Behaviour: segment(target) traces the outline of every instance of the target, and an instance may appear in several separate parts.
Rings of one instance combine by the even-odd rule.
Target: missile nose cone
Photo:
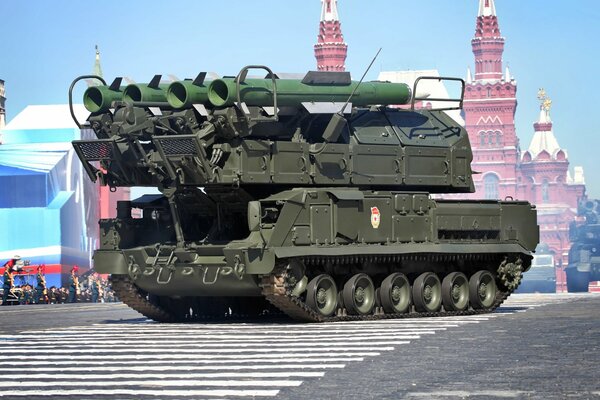
[[[420,89],[414,94],[415,98],[427,98],[431,96],[431,94],[429,91],[421,89]]]

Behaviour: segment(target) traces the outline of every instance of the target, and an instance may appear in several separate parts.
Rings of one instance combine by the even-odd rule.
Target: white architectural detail
[[[337,7],[337,0],[321,0],[322,4],[321,20],[322,22],[327,21],[339,21],[339,17]]]
[[[547,124],[545,123],[551,123],[552,121],[549,114],[549,110],[546,110],[542,108],[540,111],[540,116],[538,122],[539,123]]]
[[[542,151],[546,151],[553,159],[561,149],[553,132],[549,113],[549,109],[542,108],[540,111],[540,116],[537,124],[548,125],[547,129],[536,130],[533,137],[528,150],[534,160]],[[566,156],[566,151],[564,151]]]
[[[585,180],[583,167],[579,166],[575,166],[574,168],[574,172],[573,183],[576,184],[585,184]]]
[[[496,10],[494,2],[494,0],[480,0],[479,5],[479,11],[478,15],[481,16],[496,16]]]
[[[494,125],[496,124],[501,125],[503,124],[499,116],[491,116],[483,117],[484,116],[480,117],[477,123],[477,125]]]
[[[505,76],[504,78],[506,82],[510,82],[514,79],[513,78],[511,75],[510,70],[508,66],[506,66],[505,72]]]

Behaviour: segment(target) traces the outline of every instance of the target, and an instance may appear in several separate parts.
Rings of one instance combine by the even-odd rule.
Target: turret
[[[88,88],[84,95],[84,104],[92,113],[87,122],[99,139],[74,142],[74,146],[90,177],[110,186],[155,186],[160,188],[186,186],[230,185],[261,188],[268,191],[301,185],[316,186],[354,186],[378,188],[400,188],[433,192],[469,192],[473,190],[470,166],[471,150],[465,130],[442,111],[388,108],[389,104],[410,106],[414,89],[400,83],[351,81],[349,73],[310,72],[302,79],[280,79],[268,67],[245,67],[236,77],[227,77],[205,81],[206,73],[201,73],[193,80],[176,81],[168,85],[162,84],[158,74],[147,84],[134,84],[123,88],[119,77],[112,84]],[[268,74],[264,79],[247,78],[248,70],[265,69]]]

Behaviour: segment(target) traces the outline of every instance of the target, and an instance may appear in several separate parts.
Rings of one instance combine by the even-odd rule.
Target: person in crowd
[[[37,283],[35,297],[35,303],[48,303],[48,295],[46,286],[45,271],[45,264],[40,264],[37,269],[37,277],[36,275]]]
[[[77,303],[77,297],[79,294],[79,284],[78,275],[77,275],[79,267],[76,265],[72,268],[68,283],[69,284],[68,289],[68,303]]]
[[[60,290],[60,299],[59,303],[62,304],[64,304],[68,302],[69,296],[69,291],[67,288],[63,287],[61,287]]]
[[[106,299],[105,301],[109,303],[116,302],[117,300],[115,297],[114,293],[112,290],[108,290],[110,291],[107,291],[106,296],[105,294]]]
[[[94,274],[91,283],[91,302],[93,303],[97,303],[99,299],[102,285],[100,278],[97,274]]]
[[[14,280],[13,267],[15,263],[14,258],[4,264],[5,271],[3,277],[3,298],[2,305],[8,305],[8,299],[9,295],[13,289],[14,285]]]
[[[64,288],[60,287],[57,287],[55,293],[56,303],[54,304],[60,304],[64,302],[63,299],[63,294]]]
[[[32,286],[28,284],[21,286],[21,291],[19,301],[21,305],[32,304],[33,300],[33,293]]]
[[[57,289],[55,286],[51,286],[48,292],[48,300],[49,304],[57,304]]]

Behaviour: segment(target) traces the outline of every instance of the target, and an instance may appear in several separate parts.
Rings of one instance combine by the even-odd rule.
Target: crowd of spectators
[[[29,304],[60,304],[69,303],[69,288],[52,286],[46,289],[46,293],[39,299],[35,287],[28,284],[20,286],[15,286],[13,289],[14,297],[12,297],[13,303],[22,305]],[[76,301],[88,303],[94,302],[101,303],[108,303],[118,301],[106,279],[99,278],[100,289],[97,300],[93,295],[92,290],[92,282],[79,284],[80,288],[79,293],[76,297]]]
[[[19,304],[53,304],[83,302],[113,302],[117,301],[116,297],[106,279],[95,273],[88,273],[78,277],[78,266],[73,267],[66,286],[60,287],[53,286],[47,287],[44,271],[46,266],[40,264],[37,268],[37,274],[35,278],[35,286],[26,281],[16,284],[17,273],[24,270],[24,266],[29,266],[28,262],[23,262],[18,255],[3,265],[4,269],[2,289],[2,305]]]

